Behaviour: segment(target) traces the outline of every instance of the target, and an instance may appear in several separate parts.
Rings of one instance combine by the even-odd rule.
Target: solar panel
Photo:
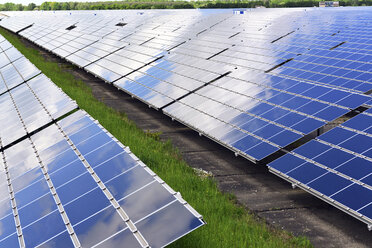
[[[15,88],[2,94],[0,97],[0,101],[2,105],[2,111],[1,132],[0,139],[3,147],[9,145],[13,142],[36,130],[69,112],[76,108],[78,106],[72,101],[46,77],[42,74]]]
[[[369,161],[366,157],[369,153],[370,110],[357,114],[371,106],[372,67],[370,62],[372,54],[370,8],[346,8],[330,9],[308,8],[249,10],[238,15],[229,9],[221,10],[144,11],[138,16],[135,11],[110,11],[46,12],[37,16],[32,13],[15,15],[0,23],[4,27],[10,29],[20,28],[24,23],[34,23],[32,27],[19,31],[20,35],[64,58],[152,107],[162,110],[165,114],[247,158],[258,163],[265,163],[284,153],[290,152],[275,162],[283,166],[307,165],[288,176],[286,169],[275,171],[278,175],[306,186],[312,176],[329,175],[324,179],[334,180],[332,165],[324,166],[320,163],[345,160],[351,155]],[[357,115],[326,134],[336,132],[331,138],[344,137],[343,146],[316,137],[326,129],[353,116]],[[9,60],[18,61],[16,53],[8,52],[0,70],[10,65]],[[313,161],[309,154],[315,155],[324,152],[330,160]],[[3,50],[10,49],[8,42],[0,39],[0,46]],[[358,217],[360,213],[353,209],[352,215],[368,223],[365,218]],[[340,176],[344,179],[334,179],[342,185],[350,178]],[[11,82],[22,83],[15,73]],[[290,151],[312,138],[312,140],[296,150]],[[358,134],[354,136],[343,136],[350,132]],[[332,204],[333,199],[329,200],[328,196],[323,199]],[[317,189],[303,187],[299,185],[310,192]],[[286,164],[291,158],[293,163]]]
[[[270,171],[282,177],[296,185],[312,193],[320,198],[350,214],[371,226],[372,223],[372,214],[371,210],[372,202],[372,157],[371,153],[372,141],[372,137],[369,129],[371,128],[372,116],[368,114],[359,114],[322,135],[269,164]]]
[[[24,57],[20,57],[9,64],[18,74],[1,71],[2,78],[6,79],[0,99],[1,112],[0,125],[0,228],[0,247],[81,247],[109,247],[125,244],[131,247],[163,247],[205,224],[202,218],[182,197],[180,193],[174,191],[150,169],[97,122],[82,110],[76,111],[77,105]],[[23,80],[9,89],[13,75],[17,75]]]
[[[9,62],[8,64],[0,68],[0,80],[1,86],[0,97],[2,104],[2,127],[0,139],[2,147],[6,146],[43,126],[51,122],[52,118],[56,119],[74,109],[77,106],[70,100],[60,90],[56,88],[52,82],[43,75],[37,75],[41,73],[35,66],[24,57],[13,47],[3,50],[4,57],[5,55]],[[48,94],[52,94],[55,96],[52,99]]]
[[[108,55],[110,53],[105,51],[100,48],[97,48],[93,46],[89,46],[72,54],[66,57],[67,60],[79,66],[80,67],[85,67],[94,62]],[[96,43],[91,44],[95,46]],[[102,45],[102,43],[98,45],[98,46]]]
[[[151,63],[115,82],[114,83],[115,86],[133,95],[157,109],[162,108],[178,99],[183,97],[188,94],[221,76],[221,74],[228,73],[228,67],[218,69],[217,72],[213,72],[196,67],[180,63],[174,58],[170,61],[167,56]]]
[[[40,74],[40,71],[31,63],[24,57],[21,57],[17,59],[0,68],[0,77],[1,75],[0,81],[3,85],[0,94],[17,86],[21,84],[39,74]]]
[[[238,153],[255,161],[259,161],[273,153],[295,142],[299,139],[359,106],[368,101],[370,97],[307,84],[301,82],[254,72],[253,71],[237,71],[210,84],[180,100],[179,103],[171,105],[163,110],[166,114],[197,130],[201,133],[223,144]],[[330,95],[320,100],[316,99],[328,93]],[[343,96],[332,100],[332,94]],[[325,101],[331,98],[330,102]]]
[[[276,73],[295,77],[300,79],[307,80],[330,85],[337,87],[353,90],[364,93],[372,89],[371,73],[367,69],[372,66],[367,63],[363,63],[360,57],[353,58],[349,58],[351,54],[346,55],[348,60],[342,60],[337,57],[336,51],[330,51],[317,49],[319,51],[311,50],[313,53],[318,52],[322,56],[300,56],[294,60],[289,62],[279,69],[272,71]],[[362,67],[366,65],[366,69]],[[362,53],[361,56],[365,56]],[[358,64],[353,64],[355,62]]]
[[[33,23],[28,20],[20,20],[16,22],[14,22],[8,18],[5,18],[1,20],[2,24],[2,26],[4,26],[11,31],[16,33],[32,25]]]
[[[13,47],[4,51],[0,50],[1,51],[0,54],[1,58],[0,67],[1,68],[7,65],[12,62],[17,61],[15,60],[19,59],[24,56],[17,50]]]
[[[10,230],[0,236],[4,243],[13,238],[11,233],[20,232],[19,240],[28,246],[49,245],[61,239],[65,241],[64,245],[103,246],[122,242],[126,240],[134,246],[142,247],[145,243],[157,248],[163,246],[204,224],[199,214],[183,201],[180,195],[172,190],[146,166],[125,147],[119,143],[105,130],[83,111],[79,111],[4,151],[5,172],[9,174],[10,189],[14,197],[12,201],[18,213],[14,218],[10,211],[9,218],[21,223],[17,228],[6,227]],[[168,221],[173,219],[179,220],[170,225]],[[4,196],[4,204],[10,201]],[[0,219],[4,225],[8,219]],[[156,234],[160,228],[162,235]]]
[[[72,31],[60,36],[60,38],[64,38],[68,41],[57,48],[53,50],[53,52],[62,57],[66,57],[70,54],[72,54],[96,42],[96,41],[100,38],[92,35],[83,35],[79,36],[79,33],[75,32],[76,33],[71,33]]]
[[[0,40],[0,48],[4,51],[12,47],[11,43],[6,40],[6,39],[1,36],[1,38],[2,38],[4,39]]]

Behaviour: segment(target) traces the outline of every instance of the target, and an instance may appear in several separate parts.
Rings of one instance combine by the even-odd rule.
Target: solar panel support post
[[[368,224],[370,225],[367,225],[368,231],[372,231],[372,224]]]

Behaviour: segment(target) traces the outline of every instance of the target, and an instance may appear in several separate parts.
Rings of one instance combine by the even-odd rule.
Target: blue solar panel
[[[366,114],[362,114],[355,116],[356,117],[350,119],[341,125],[347,127],[364,132],[371,134],[372,134],[371,125],[370,127],[371,116]]]
[[[11,191],[16,196],[11,204],[16,204],[18,215],[14,217],[8,196],[4,194],[0,200],[3,209],[0,218],[1,225],[6,227],[0,235],[2,242],[13,242],[13,233],[22,231],[19,240],[29,246],[53,244],[59,240],[65,240],[67,245],[79,244],[89,246],[129,239],[135,246],[141,246],[141,241],[153,246],[163,246],[179,238],[204,224],[200,216],[174,192],[126,148],[119,143],[90,117],[82,111],[79,111],[48,127],[27,139],[5,150],[3,158],[7,165],[0,176],[4,177],[5,172],[9,173]],[[176,218],[180,220],[170,225],[168,220]],[[16,228],[15,221],[20,221],[21,226]],[[140,231],[134,232],[130,223]],[[70,237],[66,236],[66,232],[70,232]],[[162,230],[161,234],[156,230]]]
[[[365,114],[359,114],[337,127],[327,132],[322,135],[269,164],[270,170],[293,183],[310,192],[356,217],[368,224],[372,224],[372,214],[370,210],[370,206],[372,202],[372,181],[369,179],[372,174],[372,158],[368,152],[372,146],[372,138],[369,133],[365,132],[366,126],[371,126],[372,116]]]

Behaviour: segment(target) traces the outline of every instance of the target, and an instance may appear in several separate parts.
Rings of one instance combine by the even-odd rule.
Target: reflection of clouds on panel
[[[34,150],[32,149],[30,141],[27,139],[9,148],[4,151],[5,156],[10,172],[15,171],[13,172],[18,172],[14,174],[19,174],[20,172],[24,172],[35,167],[36,166],[38,166],[38,161],[35,156]]]
[[[142,247],[136,239],[130,230],[128,228],[121,231],[114,236],[109,239],[108,239],[101,243],[100,243],[93,247],[95,248],[114,247],[119,247],[123,245],[124,244],[128,247],[134,248],[138,247],[138,248]]]
[[[135,166],[134,168],[118,176],[112,180],[106,182],[105,184],[116,199],[121,199],[127,196],[136,190],[153,181],[154,179],[140,166]]]
[[[5,184],[6,188],[0,185],[0,195],[2,198],[0,201],[0,219],[1,219],[7,215],[12,213],[11,202],[10,204],[9,196],[9,192],[7,191],[7,187]],[[1,231],[0,232],[0,238],[1,236]],[[6,189],[6,193],[5,191]],[[0,222],[1,224],[1,220]],[[1,230],[1,226],[0,229]]]
[[[52,195],[51,194],[47,194],[26,206],[25,207],[19,208],[19,217],[21,221],[22,226],[25,227],[29,225],[33,222],[53,212],[53,211],[57,209],[57,205],[56,205]]]
[[[152,181],[145,186],[141,189],[126,197],[122,200],[118,202],[124,210],[131,218],[135,222],[144,217],[152,213],[158,209],[175,200],[175,197],[170,194],[166,189],[155,181]]]
[[[173,100],[169,98],[158,94],[154,92],[153,91],[150,95],[152,96],[148,99],[151,99],[151,105],[152,103],[155,107],[159,108],[168,104]]]
[[[4,218],[0,220],[0,238],[2,239],[10,235],[15,232],[16,232],[16,226],[15,228],[14,217],[11,215],[9,215]]]
[[[61,134],[58,129],[55,125],[52,125],[31,137],[34,143],[38,148],[40,152],[59,142],[60,141],[64,140],[64,138]]]
[[[88,219],[78,225],[74,226],[75,231],[81,243],[85,247],[89,247],[107,238],[121,230],[127,228],[125,223],[117,213],[113,207],[110,207],[105,210],[99,213],[92,216]]]
[[[35,164],[35,168],[34,168],[19,176],[20,175],[17,175],[11,174],[12,178],[12,183],[13,189],[14,191],[18,191],[26,187],[32,183],[42,178],[43,176],[42,172],[37,164],[36,166]]]
[[[0,97],[0,103],[2,107],[1,109],[0,126],[0,135],[1,141],[3,146],[7,145],[18,138],[19,138],[25,135],[26,133],[21,122],[20,121],[18,114],[15,109],[10,96],[8,93],[6,93]]]
[[[193,230],[198,227],[202,225],[202,222],[190,213],[182,204],[176,201],[171,204],[148,217],[136,223],[136,225],[139,230],[148,241],[151,245],[151,247],[160,247],[173,241],[178,238],[184,234],[189,230]]]

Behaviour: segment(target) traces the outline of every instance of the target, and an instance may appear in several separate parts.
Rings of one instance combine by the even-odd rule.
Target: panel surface
[[[370,97],[363,95],[311,84],[291,79],[244,70],[235,70],[232,74],[215,81],[163,110],[166,114],[190,126],[245,156],[258,161],[296,141],[302,137],[320,128],[326,124],[349,112],[356,107],[370,100]],[[332,99],[333,95],[340,96]],[[328,96],[320,97],[328,94]]]
[[[31,133],[44,126],[50,123],[54,120],[77,108],[77,104],[72,101],[44,75],[42,74],[1,95],[0,96],[2,118],[1,123],[0,139],[3,147],[8,145],[29,133]]]
[[[319,197],[336,206],[369,224],[372,222],[372,214],[371,210],[372,198],[372,136],[369,129],[372,123],[372,115],[362,113],[350,119],[341,125],[327,132],[322,135],[269,164],[269,167],[271,171],[309,191]]]

